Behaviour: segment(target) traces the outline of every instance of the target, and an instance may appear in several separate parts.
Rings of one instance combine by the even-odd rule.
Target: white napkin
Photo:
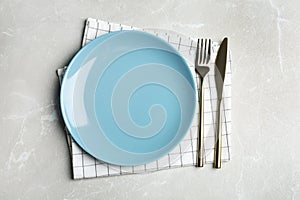
[[[194,166],[196,163],[197,137],[198,129],[198,117],[199,114],[198,107],[191,128],[179,145],[167,155],[154,162],[139,166],[125,167],[108,164],[94,158],[87,153],[74,141],[66,128],[67,140],[72,160],[73,178],[76,179],[102,177],[117,175],[151,172],[166,169],[179,167]],[[88,18],[86,23],[82,45],[83,46],[94,39],[102,35],[112,31],[125,30],[142,30],[156,35],[166,40],[178,50],[190,66],[197,83],[197,88],[199,85],[198,77],[195,73],[194,66],[196,43],[192,38],[188,39],[168,31],[139,29],[134,27]],[[216,103],[216,91],[214,77],[214,70],[211,70],[206,78],[204,82],[205,86],[205,90],[204,127],[205,137],[204,142],[205,164],[213,163],[214,155],[215,133]],[[229,50],[227,67],[226,71],[222,113],[222,163],[231,160],[231,145],[230,141],[231,133],[231,55]],[[212,42],[212,51],[211,64],[213,67],[216,55],[219,45],[217,42]],[[60,81],[61,81],[66,67],[56,70]]]

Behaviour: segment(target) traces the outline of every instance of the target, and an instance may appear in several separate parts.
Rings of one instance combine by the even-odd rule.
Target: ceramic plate
[[[87,152],[98,159],[112,164],[130,166],[144,164],[156,160],[165,155],[178,144],[188,131],[193,119],[196,103],[196,89],[193,77],[186,62],[174,48],[162,39],[148,33],[137,31],[120,31],[104,35],[94,40],[80,50],[72,60],[64,76],[61,89],[61,109],[66,126],[77,143]]]

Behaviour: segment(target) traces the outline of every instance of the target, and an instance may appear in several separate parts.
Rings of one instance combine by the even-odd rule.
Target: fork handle
[[[217,109],[218,115],[216,123],[217,128],[216,133],[215,153],[214,158],[214,168],[221,168],[221,163],[222,145],[222,122],[221,118],[222,114],[221,109],[221,105],[222,99],[221,99],[219,100],[218,101],[218,111]]]
[[[203,167],[204,163],[204,89],[203,78],[200,78],[201,83],[200,87],[201,91],[199,93],[198,91],[199,109],[199,121],[198,134],[197,153],[196,167]]]

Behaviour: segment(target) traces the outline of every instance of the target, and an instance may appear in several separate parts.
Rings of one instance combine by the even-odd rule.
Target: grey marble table
[[[16,0],[1,0],[0,5],[0,142],[1,149],[0,164],[0,199],[164,199],[214,199],[300,199],[300,159],[299,155],[300,129],[300,82],[299,78],[300,30],[300,2],[295,0],[287,1],[272,0],[222,1],[213,0],[207,1],[143,1],[132,0],[116,1],[100,0],[86,1],[80,0],[48,1],[30,0],[26,1]],[[225,165],[221,170],[213,170],[210,165],[202,169],[190,168],[175,169],[148,174],[75,181],[71,179],[70,161],[64,133],[57,114],[58,81],[54,70],[68,63],[74,54],[80,47],[84,22],[89,17],[125,24],[131,24],[137,27],[170,29],[195,37],[210,37],[214,40],[219,40],[224,36],[228,36],[233,57],[232,72],[233,120],[233,160]]]

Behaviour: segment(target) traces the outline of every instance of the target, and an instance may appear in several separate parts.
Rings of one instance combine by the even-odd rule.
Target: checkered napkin
[[[194,166],[196,163],[199,106],[196,112],[190,129],[178,146],[165,156],[154,162],[143,165],[129,167],[112,165],[96,159],[87,153],[75,142],[66,128],[65,129],[72,162],[73,178],[76,179],[102,177],[150,172],[166,169],[181,167]],[[185,37],[172,32],[159,30],[138,29],[134,27],[88,18],[86,23],[82,45],[83,46],[98,37],[111,31],[126,30],[139,30],[148,32],[164,39],[178,50],[190,66],[199,89],[199,78],[194,69],[195,52],[197,44],[194,39]],[[215,121],[216,117],[217,100],[217,96],[214,78],[214,67],[211,67],[211,70],[204,80],[205,88],[204,101],[205,105],[204,112],[204,129],[205,135],[204,144],[205,164],[213,163],[214,155],[215,133],[216,125]],[[231,131],[231,57],[229,51],[229,55],[225,79],[225,83],[223,99],[222,114],[222,137],[223,141],[222,152],[222,163],[231,160],[231,145],[230,143]],[[219,43],[213,41],[212,46],[211,66],[213,66],[217,51],[219,47]],[[57,70],[57,74],[61,83],[66,67]]]

